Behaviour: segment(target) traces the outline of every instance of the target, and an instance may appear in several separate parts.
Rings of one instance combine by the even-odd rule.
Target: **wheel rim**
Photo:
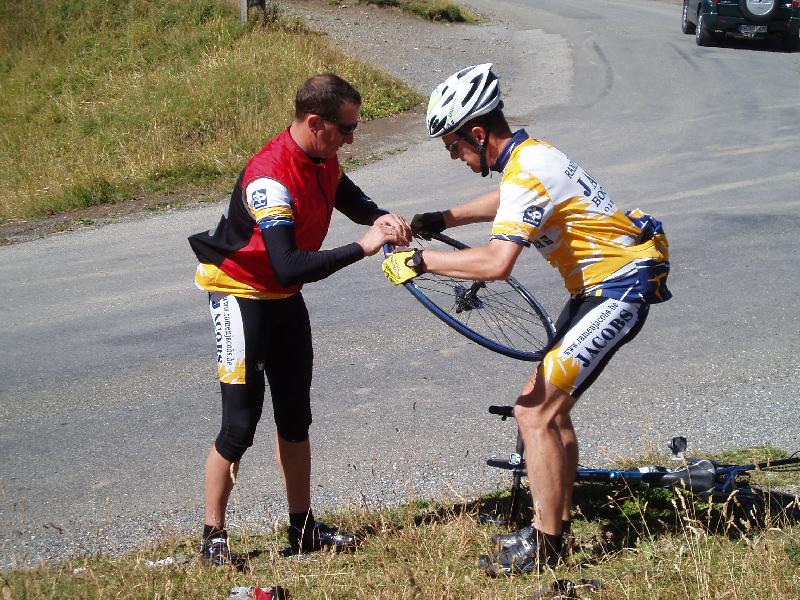
[[[473,282],[435,275],[425,274],[416,278],[405,287],[437,316],[460,333],[483,346],[511,357],[523,360],[537,360],[549,345],[552,333],[542,322],[542,317],[535,312],[523,296],[508,281],[488,282]]]

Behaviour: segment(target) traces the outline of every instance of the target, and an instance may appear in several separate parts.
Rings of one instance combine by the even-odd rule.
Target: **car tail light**
[[[792,3],[792,8],[800,8],[800,0],[793,0]]]

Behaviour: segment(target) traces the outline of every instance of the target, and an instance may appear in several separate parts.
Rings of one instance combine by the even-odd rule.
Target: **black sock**
[[[225,529],[216,526],[208,525],[204,525],[203,536],[203,540],[206,541],[214,537],[220,537],[227,538],[227,533]]]
[[[571,520],[562,520],[562,524],[561,531],[562,536],[569,536],[571,532]]]
[[[313,511],[310,508],[307,512],[293,513],[289,513],[290,526],[291,526],[302,531],[303,530],[310,527],[314,521]]]
[[[543,552],[543,556],[550,557],[558,556],[561,550],[563,540],[562,535],[552,535],[541,532],[534,528],[535,538],[538,546]]]

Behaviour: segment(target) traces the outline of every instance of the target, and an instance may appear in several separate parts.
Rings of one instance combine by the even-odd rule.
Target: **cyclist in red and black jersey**
[[[300,290],[304,283],[320,280],[364,257],[373,255],[386,243],[400,245],[410,243],[410,226],[401,216],[381,210],[341,171],[336,152],[345,144],[352,144],[361,102],[360,94],[347,82],[331,72],[310,77],[296,93],[294,121],[251,158],[236,183],[224,216],[215,228],[188,238],[199,262],[195,278],[196,285],[208,293],[215,333],[218,373],[222,394],[222,427],[207,457],[205,468],[205,521],[202,550],[204,560],[214,565],[231,562],[225,527],[226,507],[240,459],[253,440],[264,402],[265,378],[269,383],[275,417],[277,461],[284,478],[290,519],[289,540],[294,552],[315,550],[325,546],[350,549],[355,543],[355,537],[314,520],[311,508],[309,427],[311,423],[310,392],[313,356],[309,318]],[[320,250],[335,208],[369,229],[359,241],[328,250]]]

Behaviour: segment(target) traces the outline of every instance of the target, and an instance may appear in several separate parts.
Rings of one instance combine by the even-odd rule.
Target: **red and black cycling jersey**
[[[296,293],[304,283],[321,279],[363,257],[362,248],[355,243],[330,250],[319,250],[327,232],[334,207],[356,222],[369,225],[382,211],[340,170],[337,156],[322,161],[311,158],[295,143],[287,129],[268,142],[248,163],[235,185],[227,209],[215,229],[190,236],[189,241],[200,263],[195,280],[200,289],[257,299],[283,298]]]

